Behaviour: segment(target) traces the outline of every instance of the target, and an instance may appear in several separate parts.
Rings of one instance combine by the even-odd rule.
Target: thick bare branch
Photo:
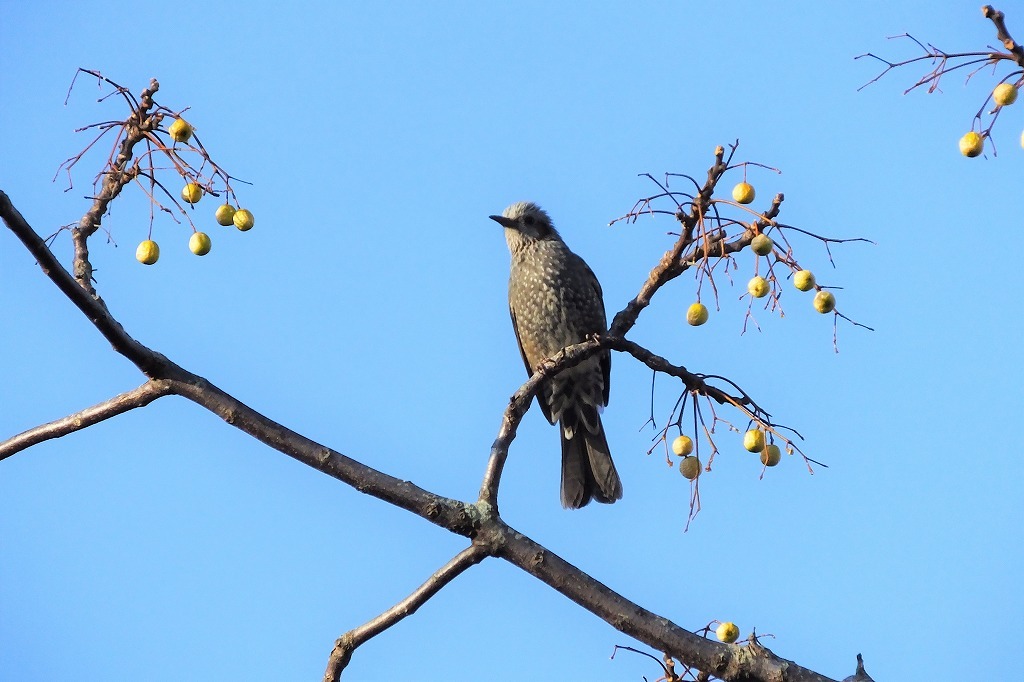
[[[474,525],[474,509],[469,505],[437,495],[360,463],[291,430],[261,414],[201,377],[190,372],[129,336],[104,305],[79,286],[69,272],[64,269],[4,193],[0,190],[0,217],[36,258],[42,270],[83,313],[118,352],[127,358],[149,377],[166,383],[168,392],[187,398],[216,414],[230,424],[272,447],[311,467],[351,485],[360,491],[417,514],[444,528],[464,536],[472,536]]]
[[[13,205],[7,194],[0,190],[0,217],[8,227],[23,243],[36,260],[42,270],[97,328],[116,350],[131,361],[145,374],[151,378],[156,378],[155,368],[167,360],[163,356],[150,350],[129,336],[103,305],[95,300],[92,294],[82,287],[77,282],[57,260],[41,238]]]
[[[997,37],[1003,44],[1006,49],[1013,55],[1014,59],[1019,66],[1024,67],[1024,48],[1014,40],[1008,31],[1005,25],[1005,16],[1003,12],[995,9],[991,5],[986,5],[982,7],[983,16],[991,20],[995,26],[997,31]]]
[[[410,595],[368,622],[347,632],[338,639],[330,656],[324,678],[324,682],[337,682],[341,677],[343,671],[350,661],[355,649],[373,637],[381,633],[417,611],[428,600],[467,569],[483,560],[488,554],[482,546],[473,544],[455,556]]]
[[[537,578],[582,607],[598,616],[623,633],[683,662],[688,666],[707,671],[724,680],[735,682],[782,680],[789,682],[833,682],[835,681],[777,656],[766,648],[753,642],[743,646],[718,643],[692,633],[630,601],[527,537],[496,518],[483,521],[475,542],[489,545],[491,552]]]
[[[218,415],[228,423],[260,441],[310,467],[350,485],[359,491],[416,514],[456,534],[473,537],[477,515],[473,506],[429,492],[408,481],[404,481],[367,466],[304,436],[270,419],[204,379],[168,361],[167,372],[180,376],[173,380],[175,393],[192,401]]]
[[[158,380],[151,380],[137,388],[65,417],[30,429],[0,443],[0,461],[32,446],[50,439],[58,438],[134,409],[146,406],[158,398],[173,393],[172,385],[167,382]]]

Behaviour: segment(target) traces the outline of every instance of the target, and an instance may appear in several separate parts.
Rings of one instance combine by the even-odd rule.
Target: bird
[[[511,258],[508,294],[510,313],[519,348],[528,376],[532,376],[542,362],[565,348],[607,331],[602,289],[594,273],[584,260],[568,248],[546,212],[533,202],[518,202],[507,207],[502,214],[488,217],[503,226]],[[609,350],[602,351],[544,381],[538,392],[538,403],[549,424],[559,423],[561,443],[561,504],[566,509],[580,509],[592,500],[611,504],[622,497],[621,481],[611,457],[600,414],[608,402],[611,359]]]

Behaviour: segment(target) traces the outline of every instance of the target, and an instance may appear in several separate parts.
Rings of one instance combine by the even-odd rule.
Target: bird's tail
[[[602,503],[612,503],[622,498],[622,485],[610,454],[609,448],[597,409],[590,405],[583,405],[571,414],[563,413],[560,423],[562,455],[561,499],[563,507],[571,509],[581,508],[594,499]]]

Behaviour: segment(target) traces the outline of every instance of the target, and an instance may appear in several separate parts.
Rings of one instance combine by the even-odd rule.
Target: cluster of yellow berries
[[[698,301],[690,305],[687,311],[687,323],[693,326],[701,326],[709,320],[709,312],[706,306]],[[757,256],[764,257],[773,252],[774,245],[769,235],[758,233],[750,242],[751,249]],[[761,276],[755,276],[747,283],[747,290],[753,298],[763,298],[771,292],[771,286],[768,280]],[[824,314],[834,311],[835,306],[835,296],[830,292],[822,290],[817,292],[813,301],[814,309]],[[755,189],[745,181],[736,185],[732,191],[733,200],[741,204],[750,204],[755,198]],[[816,279],[810,270],[800,270],[794,274],[793,283],[798,290],[806,292],[816,287]]]
[[[762,464],[771,467],[775,466],[781,461],[781,449],[775,444],[766,442],[764,430],[759,429],[750,429],[744,434],[743,445],[746,450],[753,453],[759,453]]]
[[[680,473],[689,480],[693,480],[699,476],[702,464],[696,456],[692,456],[694,446],[691,437],[684,435],[679,435],[672,443],[672,449],[675,454],[683,457],[679,465]]]
[[[984,138],[979,132],[969,131],[959,141],[960,152],[967,157],[976,157],[982,154],[984,150]],[[1016,101],[1018,94],[1018,88],[1012,83],[1001,83],[994,88],[992,98],[995,104],[1000,107],[1011,105]],[[1024,148],[1024,133],[1022,133],[1021,144]]]
[[[229,204],[223,204],[216,209],[214,217],[217,223],[223,226],[234,225],[239,231],[249,231],[254,225],[254,216],[248,209],[236,209]],[[150,238],[140,243],[136,252],[136,259],[143,264],[151,265],[157,262],[160,252],[158,244]],[[205,232],[196,232],[189,238],[189,249],[194,255],[203,256],[211,251],[211,239]],[[177,118],[169,128],[170,137],[176,142],[187,142],[193,134],[193,127],[182,118]],[[203,187],[195,182],[190,182],[181,190],[181,199],[190,204],[195,204],[200,201],[204,193]]]
[[[759,454],[762,464],[769,467],[775,467],[781,460],[781,449],[775,443],[767,443],[764,431],[755,428],[747,431],[744,435],[743,446],[747,451]],[[689,480],[693,480],[701,474],[702,464],[698,458],[692,454],[694,449],[693,439],[686,435],[680,435],[673,440],[671,447],[674,454],[683,458],[679,464],[680,473]]]

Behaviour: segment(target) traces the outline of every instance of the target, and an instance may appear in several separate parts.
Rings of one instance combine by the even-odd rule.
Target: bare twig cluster
[[[615,338],[629,330],[658,290],[669,282],[690,270],[695,275],[698,304],[703,285],[708,284],[717,305],[720,289],[714,277],[738,270],[737,256],[762,235],[770,237],[770,251],[754,258],[753,276],[763,278],[768,286],[764,308],[783,317],[781,283],[804,269],[796,258],[790,232],[818,240],[824,245],[830,262],[835,266],[829,244],[869,240],[861,238],[835,239],[777,221],[785,195],[777,193],[763,211],[754,210],[745,203],[717,196],[719,186],[728,171],[742,167],[745,181],[747,168],[754,165],[779,173],[775,168],[751,162],[733,163],[739,142],[715,150],[715,159],[703,184],[687,174],[666,173],[662,182],[649,173],[641,174],[657,186],[658,193],[638,199],[631,210],[610,223],[635,222],[645,216],[671,216],[679,227],[674,244],[652,271],[640,292],[613,321],[610,334]],[[661,359],[653,363],[642,348],[616,348],[630,353],[659,373],[682,379],[683,389],[673,405],[666,424],[659,429],[655,420],[652,383],[652,410],[649,422],[657,430],[649,454],[661,444],[667,461],[671,465],[670,432],[693,434],[699,464],[709,473],[718,448],[714,437],[719,424],[738,434],[742,430],[717,412],[716,403],[736,408],[747,425],[742,429],[760,429],[766,436],[763,454],[778,441],[788,454],[799,453],[812,474],[812,464],[820,464],[803,453],[794,439],[803,439],[794,429],[776,423],[770,414],[735,383],[719,375],[692,374]],[[692,478],[688,523],[700,509],[699,477]],[[691,192],[672,188],[672,179],[684,178],[693,188]],[[833,329],[840,318],[870,330],[834,308]],[[760,299],[748,293],[749,301],[743,324],[752,319],[752,305]],[[812,288],[819,292],[829,289],[814,281]],[[762,455],[762,477],[770,460]],[[701,443],[705,443],[710,451],[702,458]]]
[[[983,16],[993,22],[997,37],[1005,49],[1005,53],[991,46],[979,51],[947,52],[930,43],[923,42],[907,33],[889,37],[895,40],[902,39],[911,41],[922,51],[918,56],[894,62],[873,53],[861,54],[854,59],[869,58],[881,62],[886,68],[858,89],[862,89],[878,81],[891,71],[910,65],[927,64],[933,67],[905,90],[904,95],[922,87],[929,93],[940,91],[940,83],[944,76],[955,71],[968,70],[964,81],[969,81],[982,70],[991,69],[994,76],[1002,65],[1007,65],[1011,70],[998,78],[997,86],[1008,83],[1019,89],[1024,83],[1024,48],[1014,40],[1006,27],[1004,13],[987,4],[981,8]],[[976,131],[982,139],[989,140],[993,150],[993,155],[997,154],[992,136],[992,132],[999,117],[1005,107],[995,101],[993,94],[994,90],[990,90],[972,120],[971,131]]]
[[[74,274],[78,283],[92,295],[97,296],[93,284],[93,267],[89,257],[88,240],[100,228],[103,217],[108,214],[111,202],[131,183],[135,183],[148,197],[150,208],[149,231],[151,235],[156,210],[166,214],[180,224],[179,216],[183,217],[195,233],[196,227],[177,190],[172,191],[161,177],[168,171],[186,183],[195,183],[202,188],[203,193],[219,197],[223,192],[226,202],[235,196],[231,181],[244,182],[233,177],[214,161],[194,130],[186,142],[174,142],[163,125],[166,118],[175,119],[182,114],[157,103],[154,98],[160,87],[159,82],[154,78],[138,98],[128,89],[96,71],[79,68],[69,88],[66,104],[80,76],[84,74],[96,78],[99,85],[112,87],[113,91],[100,98],[101,102],[112,96],[119,96],[129,108],[129,115],[124,119],[100,122],[80,128],[75,132],[99,131],[83,150],[61,163],[54,180],[63,170],[69,179],[66,191],[73,189],[72,171],[88,152],[110,133],[114,136],[111,149],[100,171],[93,180],[92,206],[71,231],[74,248]]]

